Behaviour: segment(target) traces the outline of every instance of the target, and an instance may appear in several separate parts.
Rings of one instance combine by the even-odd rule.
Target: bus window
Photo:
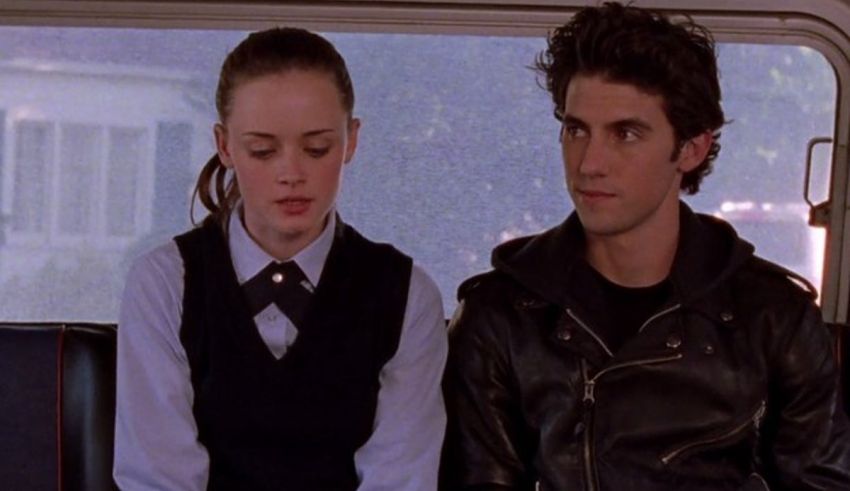
[[[189,198],[197,171],[212,153],[213,95],[220,62],[244,32],[223,31],[36,27],[0,27],[4,56],[0,63],[0,307],[3,320],[41,320],[60,319],[114,321],[126,269],[132,257],[189,227]],[[329,34],[350,65],[357,98],[355,112],[363,121],[358,152],[347,173],[339,204],[340,214],[373,239],[391,241],[410,254],[437,279],[449,313],[455,307],[454,293],[461,280],[489,268],[489,251],[500,242],[557,225],[572,210],[565,189],[556,122],[547,93],[538,86],[529,65],[544,46],[543,38],[414,34]],[[806,141],[815,136],[833,135],[837,86],[831,67],[820,54],[807,48],[780,45],[722,44],[719,50],[727,125],[723,130],[721,155],[699,194],[687,200],[698,210],[730,219],[762,254],[800,272],[819,286],[823,253],[822,239],[802,220],[792,220],[785,215],[800,208]],[[759,217],[731,213],[728,203],[748,202],[759,209]],[[808,248],[803,259],[789,252],[780,236]]]
[[[745,44],[720,44],[719,55],[724,110],[728,123],[723,129],[721,138],[722,150],[711,175],[705,179],[703,189],[689,201],[698,209],[725,219],[735,226],[739,234],[756,246],[756,253],[799,273],[820,290],[824,266],[825,230],[808,225],[808,208],[803,195],[803,187],[807,144],[811,138],[833,135],[837,96],[836,78],[831,66],[821,54],[807,47]],[[819,198],[827,199],[829,175],[821,172],[813,175],[812,189]],[[815,170],[822,170],[829,167],[823,162],[816,162]],[[824,152],[814,156],[824,158]]]
[[[758,204],[751,201],[738,202],[728,201],[721,204],[714,215],[733,224],[738,234],[756,245],[758,254],[786,267],[801,275],[814,285],[820,286],[823,266],[826,230],[809,226],[808,221],[809,210],[805,203],[789,202],[778,204],[767,202]]]

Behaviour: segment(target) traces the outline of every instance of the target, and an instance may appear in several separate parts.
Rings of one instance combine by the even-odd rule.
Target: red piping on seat
[[[63,487],[62,472],[62,435],[63,431],[62,424],[62,405],[63,383],[63,362],[64,342],[65,326],[62,326],[59,331],[57,343],[57,386],[56,409],[57,420],[56,423],[57,431],[56,435],[57,449],[57,487],[58,491],[62,491]]]

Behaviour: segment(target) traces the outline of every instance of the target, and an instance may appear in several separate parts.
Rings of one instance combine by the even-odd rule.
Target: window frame
[[[273,4],[250,1],[242,2],[214,0],[180,1],[153,0],[149,1],[117,0],[77,1],[65,0],[7,0],[0,5],[0,25],[210,29],[221,28],[251,30],[284,23],[329,32],[375,32],[469,34],[503,36],[543,36],[552,28],[565,22],[579,8],[588,3],[582,0],[490,0],[484,3],[473,0],[412,0],[402,1],[380,0],[366,1],[340,0],[333,2],[279,1]],[[850,83],[850,0],[822,0],[815,2],[800,0],[747,0],[737,1],[691,0],[686,8],[678,0],[644,0],[637,5],[689,15],[712,31],[719,42],[736,42],[803,45],[817,50],[832,64],[837,80],[837,103],[834,140],[832,148],[829,230],[826,248],[821,303],[825,320],[832,322],[847,322],[850,302],[850,194],[848,190],[850,159],[850,91],[841,90]]]

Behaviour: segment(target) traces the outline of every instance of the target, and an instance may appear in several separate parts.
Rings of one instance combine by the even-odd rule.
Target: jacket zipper
[[[584,437],[584,463],[588,491],[596,491],[598,487],[595,468],[593,461],[592,435],[595,400],[595,386],[598,379],[603,375],[612,371],[623,368],[675,361],[684,357],[680,352],[670,356],[631,361],[607,367],[599,372],[591,379],[588,375],[587,361],[582,357],[581,362],[581,368],[584,385],[584,395],[583,399],[584,409],[584,422],[585,426]]]
[[[639,333],[643,331],[645,327],[649,324],[654,320],[662,316],[677,310],[681,307],[681,304],[676,304],[655,314],[647,319],[640,327],[638,331]]]
[[[592,337],[597,341],[597,342],[605,351],[610,357],[614,357],[613,353],[601,338],[588,326],[570,309],[568,307],[565,312],[584,330]]]
[[[680,352],[674,355],[633,361],[609,366],[598,372],[594,377],[590,378],[588,374],[587,362],[585,358],[580,359],[582,376],[584,384],[584,395],[583,399],[584,411],[583,421],[585,428],[583,442],[584,465],[586,478],[586,491],[598,491],[598,485],[595,467],[593,460],[593,448],[592,444],[593,420],[595,401],[595,383],[604,374],[621,368],[674,361],[684,357]],[[565,312],[602,347],[609,356],[614,357],[613,353],[601,338],[568,307]],[[680,304],[676,304],[651,316],[643,323],[638,332],[642,331],[646,326],[656,319],[680,308]]]
[[[583,422],[584,426],[583,441],[584,465],[586,488],[589,491],[595,491],[597,488],[596,476],[592,457],[593,453],[592,448],[592,429],[593,407],[595,403],[594,391],[595,385],[595,378],[590,379],[588,375],[587,362],[583,357],[581,360],[581,370],[584,383],[584,395],[583,399],[584,409]]]
[[[759,406],[754,414],[746,421],[727,431],[722,434],[715,437],[703,439],[683,445],[661,456],[660,459],[664,465],[668,465],[678,457],[689,451],[699,447],[709,445],[723,441],[732,437],[748,428],[752,425],[756,428],[759,427],[766,411],[766,401],[761,401]]]
[[[613,353],[603,340],[568,307],[565,312],[585,331],[599,344],[610,357],[614,357]],[[677,310],[681,307],[681,304],[676,304],[657,313],[647,319],[640,327],[638,331],[640,333],[653,321],[662,316]]]
[[[763,477],[759,474],[755,472],[753,472],[750,477],[752,480],[753,478],[756,480],[762,485],[765,491],[770,491],[770,487],[769,486]]]

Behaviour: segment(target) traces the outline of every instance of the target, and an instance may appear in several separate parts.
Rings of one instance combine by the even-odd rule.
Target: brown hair
[[[240,83],[260,77],[294,69],[323,71],[331,75],[339,91],[343,107],[350,116],[353,112],[354,102],[353,86],[344,59],[330,42],[321,36],[301,28],[280,27],[252,33],[231,51],[223,62],[216,92],[216,107],[220,123],[226,122],[231,110],[234,90]],[[206,219],[224,224],[241,196],[235,176],[224,166],[216,153],[205,165],[200,173],[194,190],[190,215],[194,224],[194,205],[196,197],[210,213]]]
[[[613,2],[606,2],[602,6],[585,8],[579,11],[570,22],[554,31],[548,38],[548,48],[537,56],[535,68],[545,76],[546,87],[551,94],[556,107],[555,114],[559,120],[563,116],[566,90],[575,75],[600,75],[612,81],[631,84],[648,93],[662,96],[666,115],[674,129],[676,143],[671,160],[676,158],[684,143],[708,130],[713,133],[714,141],[705,159],[694,169],[684,174],[680,187],[688,194],[696,193],[703,178],[711,172],[712,164],[720,150],[720,127],[725,123],[720,101],[721,97],[713,38],[706,29],[687,18],[683,22],[675,24],[659,13]]]

